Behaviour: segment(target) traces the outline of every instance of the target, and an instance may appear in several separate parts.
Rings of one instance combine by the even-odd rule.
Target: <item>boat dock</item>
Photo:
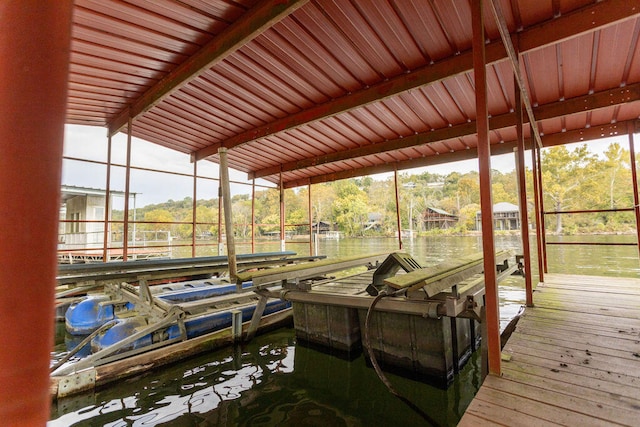
[[[495,425],[537,425],[637,425],[640,415],[640,279],[547,274],[544,283],[539,284],[534,294],[535,307],[526,309],[513,333],[503,349],[502,377],[488,376],[460,421],[459,426]]]

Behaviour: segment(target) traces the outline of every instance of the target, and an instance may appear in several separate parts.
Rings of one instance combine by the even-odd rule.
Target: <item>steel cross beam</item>
[[[293,188],[310,184],[316,184],[376,174],[392,172],[396,169],[403,170],[477,158],[477,148],[471,146],[469,149],[455,152],[451,152],[401,161],[394,163],[389,163],[325,174],[288,181],[284,183],[284,188]],[[586,129],[580,129],[554,134],[547,135],[542,137],[543,147],[549,147],[574,142],[584,142],[624,134],[628,122],[635,122],[636,119],[604,125],[596,126]],[[516,145],[516,140],[491,145],[491,155],[496,155],[512,153]],[[529,138],[524,141],[529,144]]]
[[[503,42],[509,58],[509,62],[513,70],[514,76],[521,95],[521,101],[526,110],[530,125],[531,132],[533,133],[535,140],[539,147],[543,147],[533,111],[531,102],[520,68],[519,61],[519,57],[513,45],[504,14],[498,1],[494,0],[490,0],[491,10],[496,21],[501,38]]]
[[[193,55],[178,66],[143,94],[128,107],[123,110],[112,120],[108,124],[108,136],[113,136],[126,126],[129,118],[134,119],[150,109],[181,87],[199,75],[202,71],[210,68],[271,27],[277,22],[305,4],[309,0],[263,0],[244,14],[225,31],[205,45]]]
[[[347,150],[290,162],[249,173],[249,179],[261,178],[283,172],[288,172],[340,161],[402,149],[474,134],[476,130],[475,121],[430,131]],[[539,120],[586,112],[640,100],[640,82],[621,88],[616,88],[552,103],[541,105],[533,110]],[[491,130],[497,130],[517,125],[517,118],[515,112],[500,115],[490,118],[489,125]]]
[[[192,160],[200,160],[216,154],[219,147],[223,146],[229,149],[290,129],[312,122],[326,118],[375,102],[385,99],[416,88],[437,82],[456,75],[471,72],[473,68],[471,49],[458,55],[415,70],[408,74],[403,74],[353,93],[299,112],[231,137],[221,143],[215,143],[192,153]],[[541,48],[612,24],[627,19],[640,15],[640,9],[626,0],[607,0],[590,5],[568,14],[530,28],[519,33],[518,50],[523,53]],[[485,45],[488,64],[498,62],[509,58],[501,40]]]

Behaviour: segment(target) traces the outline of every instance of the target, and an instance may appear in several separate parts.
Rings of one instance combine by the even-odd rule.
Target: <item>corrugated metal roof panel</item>
[[[133,134],[188,154],[212,146],[210,159],[216,162],[215,148],[235,137],[229,156],[231,166],[246,172],[281,170],[282,165],[330,155],[328,164],[284,171],[285,180],[308,179],[315,176],[363,170],[460,151],[464,154],[478,145],[474,133],[466,124],[475,119],[475,93],[469,53],[472,41],[469,2],[398,0],[383,2],[337,2],[333,0],[310,1],[258,34],[245,35],[238,24],[258,2],[216,0],[157,1],[77,0],[75,4],[68,105],[68,122],[107,126],[152,88],[169,84],[161,80],[186,63],[206,44],[236,31],[244,43],[226,52],[222,46],[212,52],[215,62],[193,78],[178,73],[175,89],[134,120]],[[574,27],[579,35],[567,37],[545,46],[535,46],[536,40],[526,42],[535,47],[522,53],[522,70],[534,104],[543,105],[640,82],[640,20],[635,12],[626,12],[634,17],[595,28],[582,28],[571,18],[576,11],[599,21],[608,4],[589,0],[501,0],[509,30],[526,37],[544,22],[547,35]],[[609,106],[583,112],[545,120],[540,124],[546,135],[634,119],[640,116],[640,103],[619,104],[617,100]],[[487,76],[489,113],[493,116],[508,114],[514,107],[514,83],[510,64],[504,60],[489,64]],[[515,126],[502,124],[507,127],[490,132],[491,143],[511,142],[515,137]],[[425,133],[443,135],[444,140],[413,146],[404,145],[404,139]],[[497,28],[487,4],[485,30],[491,47],[499,44]],[[615,12],[629,5],[619,0],[615,0]],[[361,147],[372,148],[365,153],[355,150]],[[266,177],[277,182],[277,174]]]

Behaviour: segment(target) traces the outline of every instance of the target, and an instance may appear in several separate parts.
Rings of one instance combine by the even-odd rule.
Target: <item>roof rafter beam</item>
[[[392,172],[396,170],[404,170],[422,167],[426,167],[446,163],[477,158],[477,150],[475,147],[465,150],[420,158],[349,170],[345,170],[340,172],[314,176],[314,177],[283,182],[285,189],[346,179],[371,175],[375,174]],[[575,142],[582,142],[626,134],[628,124],[635,125],[637,120],[633,119],[612,124],[548,135],[542,137],[543,148]],[[517,145],[517,140],[491,145],[491,156],[512,153]],[[525,140],[525,147],[530,147],[530,137]]]
[[[343,151],[287,163],[255,171],[249,174],[249,179],[262,178],[282,172],[288,172],[340,161],[407,148],[474,134],[476,130],[475,121],[391,140]],[[600,109],[614,105],[619,105],[640,100],[640,82],[621,88],[617,88],[547,104],[539,105],[534,111],[539,120],[547,119]],[[507,113],[489,118],[489,126],[492,131],[514,126],[518,123],[515,113]]]
[[[216,154],[219,147],[223,146],[229,149],[290,129],[312,122],[333,116],[364,105],[385,99],[416,88],[437,82],[452,76],[472,71],[473,66],[471,49],[461,54],[412,71],[379,83],[359,91],[313,107],[231,137],[221,143],[216,143],[192,153],[193,160],[200,160]],[[613,24],[619,21],[639,15],[640,10],[626,0],[606,0],[582,8],[571,13],[541,24],[518,33],[518,51],[524,53]],[[487,63],[495,63],[508,57],[502,41],[497,41],[486,45]]]
[[[127,125],[129,118],[134,119],[154,106],[199,75],[202,71],[210,68],[222,60],[306,3],[309,0],[263,0],[250,9],[218,36],[205,45],[193,55],[179,65],[127,107],[108,123],[108,135],[112,136],[120,131]]]
[[[489,0],[491,10],[496,21],[500,35],[507,53],[521,97],[522,104],[524,105],[529,121],[531,130],[537,145],[542,148],[542,144],[538,128],[533,111],[532,104],[521,71],[519,61],[519,57],[512,42],[502,8],[497,0]]]

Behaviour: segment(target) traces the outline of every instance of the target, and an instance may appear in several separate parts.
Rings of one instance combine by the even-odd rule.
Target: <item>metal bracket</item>
[[[96,376],[96,369],[87,369],[67,376],[60,381],[58,385],[57,396],[59,398],[78,393],[82,391],[90,390],[95,388]]]

